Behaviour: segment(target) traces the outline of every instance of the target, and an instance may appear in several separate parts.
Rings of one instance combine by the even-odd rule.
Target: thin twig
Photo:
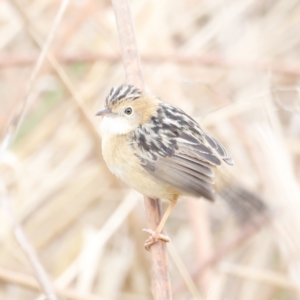
[[[7,127],[6,131],[1,147],[0,152],[0,156],[6,150],[17,131],[25,111],[27,105],[30,99],[30,95],[37,77],[45,60],[50,47],[53,41],[58,28],[69,2],[69,0],[63,0],[54,21],[48,36],[44,44],[41,45],[41,51],[39,55],[35,66],[30,76],[23,99],[19,103],[14,111],[14,113]]]
[[[106,221],[102,227],[96,232],[94,236],[86,245],[74,260],[54,282],[54,285],[61,288],[68,286],[79,275],[78,283],[80,281],[81,289],[88,290],[92,288],[89,284],[93,283],[96,275],[96,268],[103,252],[103,250],[111,236],[117,231],[139,201],[139,195],[135,192],[132,189],[125,197],[113,213]],[[87,270],[86,266],[93,266],[93,268]]]
[[[230,263],[222,263],[218,269],[223,273],[234,276],[252,280],[275,286],[282,288],[291,289],[295,290],[300,291],[299,284],[295,283],[285,275],[281,274],[278,272],[268,270],[258,269]]]
[[[135,85],[144,90],[144,84],[142,75],[139,55],[137,46],[135,36],[128,0],[112,0],[118,29],[122,55],[126,78],[127,83]],[[153,290],[155,299],[164,300],[172,299],[169,275],[168,275],[166,247],[164,242],[160,241],[151,247],[152,270],[153,274]],[[161,217],[161,203],[159,199],[153,199],[145,197],[145,206],[148,225],[151,229],[155,229],[159,224]]]
[[[236,69],[246,69],[264,72],[270,71],[283,74],[289,76],[300,76],[300,70],[299,61],[291,62],[279,61],[273,62],[261,60],[255,60],[251,61],[241,60],[223,57],[217,54],[187,55],[179,53],[174,53],[160,54],[155,53],[151,54],[142,54],[141,57],[144,63],[155,63],[159,64],[167,62],[185,65],[197,65],[212,66]],[[113,63],[121,60],[121,56],[118,54],[102,52],[104,53],[94,54],[83,53],[79,54],[60,55],[56,58],[62,63],[70,64],[78,62],[83,62],[108,61]],[[31,55],[29,56],[10,54],[2,54],[0,57],[0,67],[5,67],[24,66],[29,65],[35,62],[37,58]]]
[[[20,286],[27,289],[35,291],[42,291],[40,286],[33,276],[21,273],[4,267],[0,267],[0,281]],[[81,293],[78,291],[71,288],[63,288],[56,286],[55,290],[58,295],[66,299],[73,300],[108,300],[107,298],[103,298],[98,295],[87,293]]]
[[[23,98],[18,105],[14,112],[14,114],[9,123],[0,149],[0,158],[6,150],[17,131],[29,101],[31,93],[34,83],[45,60],[48,51],[57,31],[65,11],[70,0],[63,0],[55,18],[53,25],[45,43],[41,47],[41,52],[27,84],[25,93]],[[11,220],[15,237],[18,243],[27,257],[45,294],[49,300],[56,300],[58,299],[55,293],[51,282],[34,249],[28,240],[22,227],[18,221],[7,195],[6,190],[2,183],[0,187],[2,196],[2,201]]]
[[[78,110],[79,114],[82,119],[84,124],[88,130],[94,142],[97,154],[99,158],[103,161],[101,151],[101,140],[98,131],[96,127],[92,121],[89,113],[80,94],[73,84],[69,77],[62,67],[49,50],[46,54],[46,56],[51,65],[56,72],[58,76],[61,80],[65,87],[72,97],[70,99]],[[31,22],[30,18],[27,16],[23,10],[15,0],[11,0],[10,3],[17,11],[24,22],[25,28],[32,40],[39,48],[43,48],[43,42],[40,36],[35,28]],[[108,173],[108,176],[111,176],[111,173]]]
[[[102,227],[94,236],[89,242],[80,254],[78,258],[74,263],[78,263],[79,265],[78,271],[80,272],[78,281],[79,283],[80,290],[91,290],[98,271],[97,267],[102,253],[105,246],[110,237],[117,231],[129,214],[138,202],[138,196],[135,191],[131,190]],[[91,266],[88,268],[85,266]],[[73,263],[70,267],[72,268]]]
[[[169,253],[173,261],[180,273],[194,299],[200,300],[203,299],[203,298],[197,288],[187,269],[179,255],[176,249],[171,242],[167,247]]]
[[[2,203],[11,221],[13,227],[13,231],[16,239],[31,265],[35,273],[37,279],[45,294],[49,300],[56,300],[58,299],[56,295],[53,287],[51,282],[34,249],[27,238],[25,233],[22,227],[18,221],[10,201],[7,194],[6,190],[3,184],[0,181],[0,191]]]

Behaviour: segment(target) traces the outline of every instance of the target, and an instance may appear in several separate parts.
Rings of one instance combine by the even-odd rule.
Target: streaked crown
[[[134,86],[130,85],[120,85],[122,86],[110,88],[111,89],[106,99],[106,106],[108,107],[112,107],[119,104],[124,101],[127,100],[131,100],[133,101],[137,99],[142,95],[142,91]]]

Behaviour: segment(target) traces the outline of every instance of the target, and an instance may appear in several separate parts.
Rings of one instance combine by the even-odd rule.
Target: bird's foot
[[[161,240],[165,242],[170,242],[170,238],[167,236],[155,231],[151,229],[143,229],[143,231],[148,233],[151,236],[145,241],[144,246],[147,251],[149,251],[151,246],[156,243],[159,241],[157,240]]]

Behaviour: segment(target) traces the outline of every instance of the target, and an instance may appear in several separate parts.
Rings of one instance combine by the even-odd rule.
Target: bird
[[[156,96],[146,92],[133,85],[125,84],[111,88],[106,98],[104,109],[97,112],[95,116],[103,116],[100,126],[100,133],[102,137],[102,151],[103,157],[110,171],[129,186],[145,196],[156,199],[164,199],[170,202],[156,230],[142,229],[150,235],[144,245],[147,250],[159,240],[170,242],[169,238],[161,233],[166,222],[179,197],[187,195],[206,198],[208,200],[214,200],[215,196],[214,186],[216,169],[224,162],[231,166],[235,164],[222,144],[203,130],[195,120],[181,109],[162,101]]]

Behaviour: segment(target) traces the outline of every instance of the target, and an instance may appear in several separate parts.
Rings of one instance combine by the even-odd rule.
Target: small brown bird
[[[210,200],[214,200],[214,169],[221,164],[222,160],[231,165],[235,164],[223,146],[215,139],[203,131],[199,124],[180,109],[163,102],[155,96],[143,92],[139,89],[131,85],[123,85],[112,88],[106,99],[105,109],[95,114],[103,117],[101,127],[103,156],[111,172],[121,179],[131,187],[148,197],[166,199],[171,202],[156,230],[144,229],[151,235],[145,243],[146,250],[159,239],[169,241],[168,237],[160,234],[167,219],[176,203],[179,196],[183,195],[202,196]]]

